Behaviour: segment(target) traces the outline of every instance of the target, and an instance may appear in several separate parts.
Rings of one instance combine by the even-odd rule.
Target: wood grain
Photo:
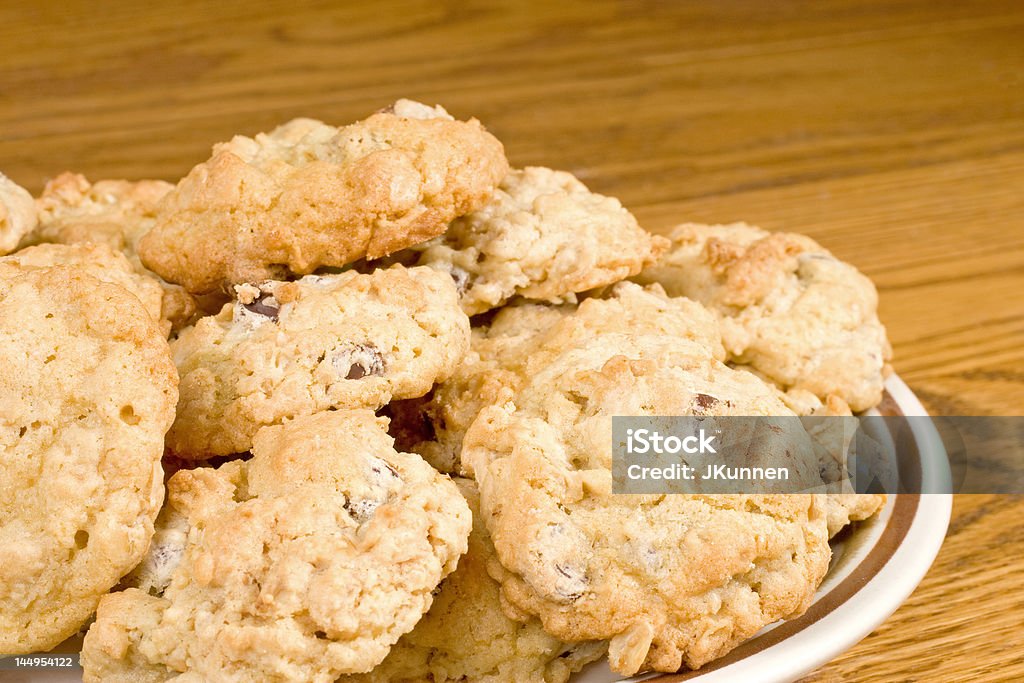
[[[808,233],[870,275],[880,286],[882,315],[895,346],[897,369],[934,413],[1020,415],[1024,410],[1024,7],[1016,1],[774,2],[457,2],[429,0],[366,3],[222,2],[178,5],[6,2],[0,9],[0,169],[34,191],[62,169],[78,170],[92,177],[177,178],[208,154],[209,145],[237,132],[252,133],[299,114],[345,123],[403,96],[443,103],[457,115],[477,115],[504,141],[513,163],[549,165],[574,171],[597,190],[617,195],[654,231],[684,220],[749,222]],[[930,574],[912,598],[875,633],[805,681],[996,681],[1024,679],[1024,529],[1021,497],[959,496],[947,542]]]

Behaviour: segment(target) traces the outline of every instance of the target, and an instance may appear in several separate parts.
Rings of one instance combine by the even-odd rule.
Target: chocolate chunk
[[[696,393],[694,404],[702,410],[708,410],[719,403],[718,399],[709,395],[701,393]]]
[[[556,564],[555,567],[556,572],[568,581],[564,582],[559,581],[556,589],[560,596],[567,602],[574,602],[580,599],[588,582],[584,573],[577,568],[568,566],[561,564]]]
[[[373,515],[377,507],[381,504],[379,501],[368,499],[356,500],[348,499],[342,506],[358,524],[362,524],[369,520]]]
[[[379,461],[395,479],[400,477],[397,471],[387,463],[383,461]],[[371,466],[371,470],[375,473],[379,475],[383,474],[383,471],[379,465],[375,464]]]
[[[250,303],[243,303],[242,306],[250,312],[270,318],[272,321],[277,322],[280,308],[277,302],[271,294],[267,293],[261,293],[260,296]]]
[[[377,348],[371,345],[358,344],[350,346],[337,350],[332,356],[332,364],[336,372],[348,380],[356,380],[371,376],[382,376],[385,371],[385,362],[383,356]]]

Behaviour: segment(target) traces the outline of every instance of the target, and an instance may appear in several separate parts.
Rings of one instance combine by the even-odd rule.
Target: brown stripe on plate
[[[878,540],[866,556],[846,578],[828,592],[818,597],[803,615],[795,619],[781,623],[766,634],[741,644],[726,655],[697,670],[669,674],[646,680],[650,683],[674,683],[699,680],[702,675],[747,658],[775,645],[807,628],[832,612],[848,601],[879,573],[892,557],[905,538],[916,515],[920,500],[920,494],[904,494],[896,495],[891,517]],[[877,409],[883,415],[889,417],[903,416],[902,410],[887,391]],[[920,456],[914,443],[905,442],[900,445],[908,449],[907,458],[901,458],[901,467],[913,462],[919,472]]]

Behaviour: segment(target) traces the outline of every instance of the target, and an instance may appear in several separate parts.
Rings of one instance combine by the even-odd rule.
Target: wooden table
[[[442,103],[459,116],[475,115],[505,142],[512,163],[548,165],[572,170],[598,191],[617,195],[653,231],[684,220],[748,222],[810,234],[870,275],[880,287],[882,316],[895,347],[897,370],[935,414],[1022,414],[1024,398],[1024,3],[1005,1],[793,2],[458,3],[435,0],[306,7],[292,1],[250,4],[222,1],[182,8],[168,4],[98,8],[95,3],[5,3],[0,12],[0,170],[37,192],[46,178],[68,168],[100,177],[176,179],[207,155],[210,144],[238,132],[254,133],[298,114],[347,123],[401,96]],[[946,544],[930,574],[909,601],[877,631],[806,681],[1024,680],[1024,498],[960,495]]]

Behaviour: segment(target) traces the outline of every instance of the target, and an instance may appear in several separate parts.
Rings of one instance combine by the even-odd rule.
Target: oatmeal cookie
[[[467,314],[474,315],[500,306],[514,296],[554,303],[575,302],[575,293],[609,285],[639,273],[644,266],[650,265],[668,248],[668,240],[644,232],[630,212],[615,199],[594,193],[571,174],[537,166],[509,172],[488,203],[474,212],[455,220],[443,235],[413,248],[415,265],[427,265],[450,273],[460,290],[460,301]]]
[[[427,424],[425,441],[412,447],[443,472],[459,471],[459,454],[464,433],[482,408],[510,401],[523,383],[565,350],[590,343],[603,334],[615,332],[658,333],[696,342],[706,347],[715,358],[724,358],[715,317],[701,306],[684,298],[668,298],[659,286],[641,287],[633,283],[623,282],[610,289],[605,298],[588,298],[577,305],[552,306],[527,304],[502,308],[487,327],[473,329],[470,351],[449,379],[435,388],[429,400],[417,407]],[[415,421],[415,416],[407,415],[406,420]]]
[[[215,316],[200,319],[194,327],[183,330],[170,346],[181,377],[181,393],[176,420],[166,439],[169,449],[182,458],[196,459],[247,451],[258,428],[297,416],[334,408],[379,408],[394,398],[420,397],[451,374],[469,347],[469,321],[458,305],[454,284],[447,275],[428,268],[394,267],[365,274],[349,271],[335,275],[311,275],[294,282],[270,282],[236,287],[238,299]]]
[[[786,390],[803,390],[823,399],[834,394],[847,402],[854,411],[862,411],[879,403],[892,349],[877,315],[877,292],[872,282],[852,266],[841,261],[808,237],[789,233],[772,233],[741,223],[728,225],[683,224],[672,231],[673,250],[637,278],[640,282],[662,284],[671,295],[688,296],[708,306],[720,316],[724,343],[733,363],[748,364]]]
[[[27,240],[34,244],[44,243],[77,244],[89,242],[105,245],[124,254],[138,274],[152,278],[162,289],[162,317],[176,330],[184,326],[201,311],[216,312],[223,303],[223,298],[217,296],[214,301],[197,300],[180,286],[168,283],[143,265],[137,253],[138,241],[154,224],[157,203],[173,188],[172,184],[157,180],[126,181],[122,180],[101,180],[91,184],[82,174],[65,172],[48,182],[36,203],[40,224]]]
[[[30,238],[34,241],[72,244],[84,242],[102,243],[122,252],[137,263],[137,242],[152,226],[157,204],[175,186],[160,180],[127,181],[123,180],[103,180],[93,183],[81,174],[64,172],[48,182],[36,203],[40,223]]]
[[[162,593],[154,596],[133,588],[107,596],[100,604],[96,621],[86,635],[82,657],[85,681],[186,680],[329,683],[342,674],[367,672],[384,659],[394,642],[411,630],[431,605],[432,593],[466,550],[472,515],[455,485],[413,454],[395,452],[384,421],[368,410],[339,410],[296,418],[284,425],[267,427],[256,434],[251,461],[233,460],[217,468],[182,469],[168,481],[168,505],[186,520],[185,542]]]
[[[94,611],[100,598],[145,555],[164,493],[160,462],[164,434],[173,419],[177,379],[164,337],[136,298],[120,287],[80,273],[78,268],[27,268],[22,275],[0,278],[0,487],[0,654],[22,654],[49,650],[77,631]]]
[[[896,472],[893,455],[865,431],[861,422],[853,416],[848,406],[841,399],[831,396],[827,401],[808,413],[803,413],[797,408],[792,408],[804,416],[802,422],[818,451],[822,468],[840,468],[827,474],[836,483],[829,487],[827,498],[827,515],[829,536],[833,537],[852,523],[869,519],[881,510],[887,499],[886,494],[855,494],[846,455],[849,451],[852,439],[856,438],[856,452],[863,466],[879,477],[886,490],[896,491]],[[786,394],[787,403],[792,407],[792,391]]]
[[[879,512],[886,502],[886,496],[882,494],[854,494],[828,494],[827,499],[827,508],[828,530],[830,538],[834,536],[847,526],[855,522],[869,519]]]
[[[536,617],[519,622],[506,616],[501,607],[499,584],[488,575],[487,565],[495,561],[494,550],[479,511],[479,494],[472,480],[458,479],[456,483],[474,515],[468,550],[455,572],[442,583],[430,609],[414,629],[399,640],[384,661],[370,673],[341,678],[338,683],[459,683],[467,680],[476,683],[565,683],[572,673],[603,656],[607,645],[602,642],[565,643],[545,633]]]
[[[73,245],[55,244],[42,244],[25,248],[14,253],[0,258],[0,278],[17,276],[31,269],[40,269],[58,266],[66,266],[102,281],[120,286],[137,297],[150,316],[166,334],[168,326],[161,316],[163,295],[161,288],[153,279],[136,273],[128,260],[120,253],[103,244],[82,243]]]
[[[209,292],[225,285],[310,273],[321,266],[341,266],[361,258],[378,258],[441,234],[454,218],[482,207],[508,169],[502,145],[475,120],[457,122],[442,109],[400,99],[393,107],[341,129],[308,119],[297,119],[254,138],[240,136],[214,147],[212,158],[194,168],[160,204],[156,225],[141,241],[139,251],[145,264],[165,278],[195,293]]]
[[[36,225],[37,219],[35,207],[30,193],[0,173],[0,255],[9,253],[15,250],[24,236],[31,232]]]
[[[533,376],[510,403],[484,408],[468,430],[463,443],[461,462],[480,485],[481,513],[492,536],[499,562],[489,566],[511,610],[540,617],[546,631],[563,640],[608,639],[612,669],[627,676],[644,669],[675,671],[684,665],[694,669],[724,654],[769,623],[804,612],[829,563],[826,502],[823,495],[611,495],[611,416],[616,415],[790,415],[777,390],[749,373],[726,367],[701,344],[668,336],[608,333],[592,344],[571,350]]]

